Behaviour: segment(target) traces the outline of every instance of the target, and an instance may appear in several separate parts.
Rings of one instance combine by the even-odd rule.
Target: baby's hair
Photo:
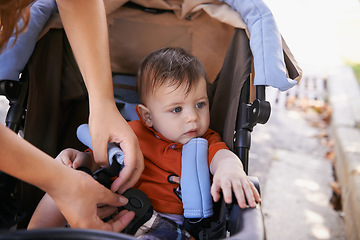
[[[198,59],[182,48],[178,48],[168,47],[169,48],[164,48],[154,51],[142,60],[138,73],[137,80],[137,88],[140,95],[140,100],[143,104],[147,94],[153,94],[157,88],[165,84],[168,86],[175,86],[175,88],[182,86],[186,86],[185,90],[187,94],[191,89],[202,77],[206,80],[206,73],[204,68]]]

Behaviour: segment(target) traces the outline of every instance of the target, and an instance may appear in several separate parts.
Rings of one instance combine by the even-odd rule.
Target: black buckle
[[[119,211],[123,210],[124,209],[135,212],[135,216],[134,218],[130,223],[122,232],[125,233],[129,234],[134,235],[139,228],[140,227],[152,217],[153,213],[153,208],[149,199],[145,193],[138,189],[131,188],[124,192],[123,196],[127,198],[128,198],[128,202],[125,206],[119,207]]]
[[[153,209],[151,205],[151,202],[145,193],[138,189],[131,188],[121,194],[128,199],[128,203],[124,206],[119,207],[118,210],[121,211],[125,209],[135,212],[135,217],[130,223],[122,232],[129,234],[134,235],[139,228],[141,226],[151,218],[153,213]],[[90,170],[85,167],[81,167],[77,169],[88,173],[93,176],[93,178],[101,184],[109,189],[115,176],[116,178],[123,167],[117,161],[113,161],[111,165],[107,168],[102,168],[96,171],[92,175]],[[112,217],[104,218],[103,221],[109,221]]]
[[[107,168],[103,168],[99,169],[92,174],[93,178],[107,188],[110,189],[111,185],[113,181],[113,178],[118,176],[123,167],[116,161],[113,161],[111,165]]]

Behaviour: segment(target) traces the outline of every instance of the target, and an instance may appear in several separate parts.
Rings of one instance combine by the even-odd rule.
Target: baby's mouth
[[[189,131],[185,133],[185,135],[190,136],[196,136],[198,132],[198,130],[196,129],[193,129],[189,130]]]

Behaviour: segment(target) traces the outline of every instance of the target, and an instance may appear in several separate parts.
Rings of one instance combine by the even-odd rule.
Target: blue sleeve
[[[274,18],[270,10],[262,0],[220,0],[231,6],[235,10],[240,13],[249,30],[250,38],[250,47],[253,54],[254,60],[255,77],[254,81],[255,85],[266,85],[274,87],[284,91],[292,87],[297,84],[297,81],[287,78],[283,52],[281,36],[278,29]]]
[[[180,177],[181,193],[185,218],[207,218],[213,215],[213,208],[212,199],[210,191],[211,186],[208,162],[208,141],[203,138],[193,138],[183,146],[181,162],[181,179]]]
[[[7,47],[0,56],[0,80],[19,80],[19,75],[23,70],[29,60],[32,53],[35,47],[38,37],[44,26],[49,19],[52,14],[57,11],[57,6],[55,0],[36,0],[30,8],[30,19],[27,30],[23,33],[19,35],[15,44],[16,45],[12,45],[16,37],[14,36],[10,38]],[[23,24],[22,20],[18,24]]]

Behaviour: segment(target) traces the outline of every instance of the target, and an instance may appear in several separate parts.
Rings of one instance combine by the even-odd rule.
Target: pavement
[[[267,98],[272,106],[272,112],[269,121],[264,125],[257,125],[254,129],[252,136],[252,144],[250,154],[249,175],[258,176],[260,181],[262,194],[262,208],[267,236],[267,240],[284,239],[300,240],[305,239],[346,239],[346,234],[344,220],[344,214],[342,210],[336,211],[330,200],[334,196],[332,185],[336,184],[331,154],[334,150],[334,146],[330,132],[329,118],[330,108],[325,102],[327,91],[324,78],[311,78],[306,75],[301,83],[287,92],[281,92],[271,88],[267,88]]]
[[[346,230],[348,239],[360,239],[360,93],[359,82],[356,81],[352,69],[344,67],[335,70],[329,77],[329,102],[334,110],[331,125],[331,131],[336,144],[336,156],[335,160],[336,171],[341,187],[343,210],[345,214]]]
[[[4,124],[5,126],[5,122],[6,114],[9,108],[9,102],[6,98],[6,97],[0,95],[0,120],[1,124]]]

